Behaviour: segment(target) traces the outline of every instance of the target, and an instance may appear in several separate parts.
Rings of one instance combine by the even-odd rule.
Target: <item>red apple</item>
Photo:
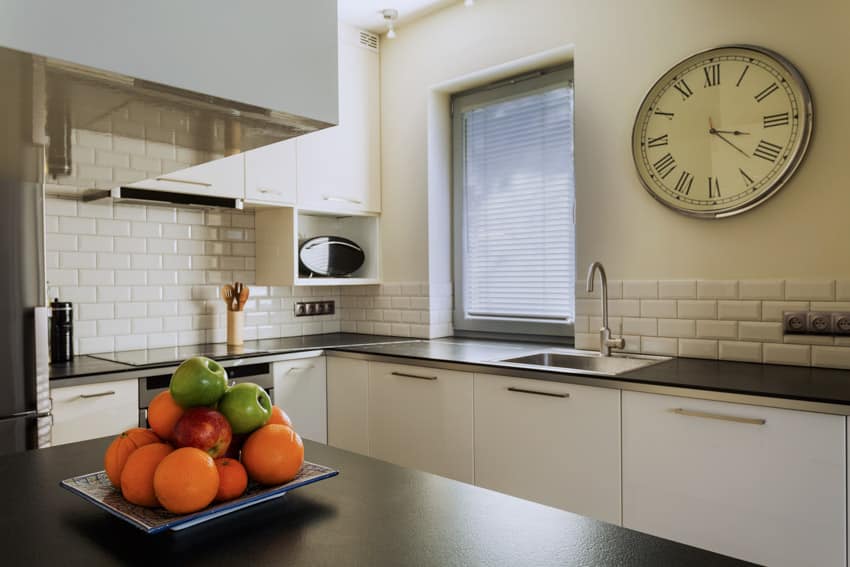
[[[214,459],[223,456],[227,451],[232,439],[232,429],[227,419],[218,411],[205,407],[197,407],[186,410],[174,427],[173,438],[177,447],[194,447],[205,451]]]
[[[227,450],[224,457],[231,458],[235,460],[239,460],[240,454],[241,449],[245,441],[246,441],[250,434],[233,434],[231,441]]]

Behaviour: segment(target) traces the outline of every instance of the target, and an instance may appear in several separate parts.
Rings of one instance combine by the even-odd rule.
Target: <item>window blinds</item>
[[[547,89],[462,110],[463,138],[463,302],[466,317],[571,322],[574,316],[575,261],[574,256],[573,94],[572,84],[562,84]]]

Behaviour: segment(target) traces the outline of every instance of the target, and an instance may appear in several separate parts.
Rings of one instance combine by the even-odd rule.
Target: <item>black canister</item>
[[[57,297],[51,304],[50,345],[51,363],[57,363],[68,362],[74,357],[73,341],[73,307],[71,302],[60,302]]]

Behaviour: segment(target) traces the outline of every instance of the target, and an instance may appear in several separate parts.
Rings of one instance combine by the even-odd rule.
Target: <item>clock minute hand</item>
[[[751,156],[748,154],[724,136],[717,131],[712,128],[710,131],[710,133],[715,135],[723,141],[744,155],[748,158]]]
[[[751,133],[737,130],[714,130],[714,132],[709,131],[711,132],[709,133],[729,134],[738,135],[748,135]]]

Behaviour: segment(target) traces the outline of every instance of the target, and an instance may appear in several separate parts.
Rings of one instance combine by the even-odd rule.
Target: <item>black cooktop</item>
[[[217,360],[226,360],[247,355],[264,354],[266,350],[241,346],[233,346],[221,343],[171,347],[93,354],[88,356],[95,358],[135,366],[155,366],[166,365],[170,363],[177,364],[189,358],[196,356],[204,356]]]

